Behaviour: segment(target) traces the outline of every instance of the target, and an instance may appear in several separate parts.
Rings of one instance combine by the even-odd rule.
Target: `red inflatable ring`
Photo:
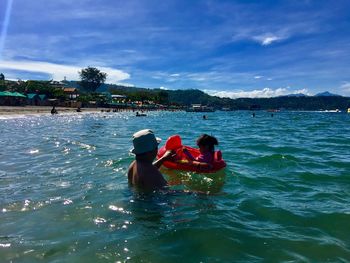
[[[191,171],[201,173],[214,173],[226,167],[226,164],[222,157],[221,151],[215,151],[214,155],[214,159],[211,164],[211,169],[205,169],[201,168],[197,165],[193,165],[191,161],[189,161],[187,155],[183,151],[184,148],[187,149],[194,158],[198,157],[200,154],[200,150],[187,146],[183,146],[181,141],[181,137],[178,135],[174,135],[169,137],[164,146],[159,149],[157,156],[158,159],[164,155],[166,151],[171,150],[177,153],[174,161],[165,161],[163,164],[166,168],[171,169],[187,171]]]

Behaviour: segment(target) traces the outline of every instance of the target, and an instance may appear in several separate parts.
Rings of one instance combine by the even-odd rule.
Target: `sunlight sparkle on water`
[[[9,243],[3,243],[5,244],[1,243],[0,242],[0,247],[7,248],[11,246],[11,244]]]

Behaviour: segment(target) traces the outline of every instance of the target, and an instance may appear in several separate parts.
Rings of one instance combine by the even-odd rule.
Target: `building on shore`
[[[199,104],[192,104],[191,107],[187,108],[186,111],[189,112],[213,112],[215,111],[213,107],[211,107]]]
[[[71,87],[63,87],[62,89],[65,95],[66,93],[67,97],[71,100],[75,100],[79,97],[79,93],[77,88]]]
[[[36,106],[47,106],[49,105],[47,96],[44,94],[28,93],[27,96],[27,105]]]
[[[0,92],[0,105],[3,106],[22,106],[26,105],[26,103],[27,97],[24,95],[18,92],[14,92],[4,91],[2,92]]]

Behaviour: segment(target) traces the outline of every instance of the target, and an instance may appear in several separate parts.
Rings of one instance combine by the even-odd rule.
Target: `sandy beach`
[[[13,106],[0,106],[0,116],[7,115],[23,115],[40,114],[51,113],[52,106],[26,106],[22,107],[18,106],[19,107]],[[62,107],[56,107],[58,113],[77,113],[76,108]],[[109,110],[111,109],[103,108],[81,108],[81,112],[101,112],[101,110]]]

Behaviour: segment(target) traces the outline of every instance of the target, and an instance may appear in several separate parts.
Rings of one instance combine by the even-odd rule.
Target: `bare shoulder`
[[[136,162],[134,161],[129,165],[128,174],[128,179],[129,183],[132,183],[133,181],[134,167]]]
[[[135,160],[131,162],[129,166],[129,170],[132,169],[136,162]]]

